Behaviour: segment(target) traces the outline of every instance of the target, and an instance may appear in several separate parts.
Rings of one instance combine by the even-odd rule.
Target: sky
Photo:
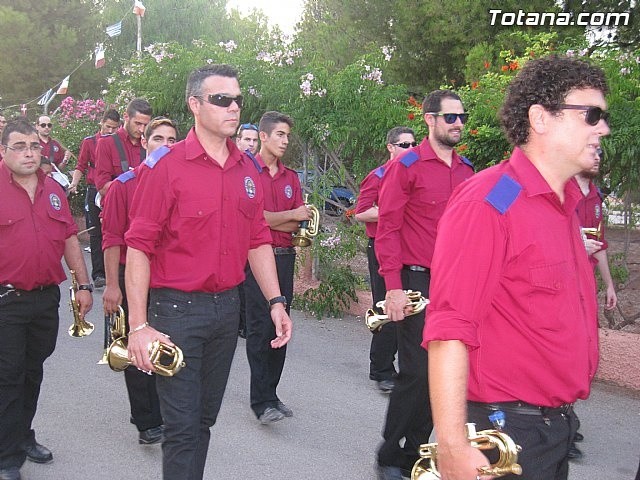
[[[278,24],[285,33],[292,34],[294,26],[301,18],[303,6],[303,0],[228,0],[227,5],[228,9],[237,8],[243,13],[247,13],[254,8],[262,10],[268,16],[270,24]]]

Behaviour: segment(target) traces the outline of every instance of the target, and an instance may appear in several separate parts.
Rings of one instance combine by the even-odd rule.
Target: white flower
[[[573,50],[567,50],[566,55],[566,56],[570,57],[574,57],[575,55],[575,51]]]

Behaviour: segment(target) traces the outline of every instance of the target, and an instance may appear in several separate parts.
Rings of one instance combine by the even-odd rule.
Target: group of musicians
[[[455,151],[468,116],[459,97],[449,89],[432,92],[423,101],[423,117],[430,133],[418,146],[410,130],[391,135],[388,146],[402,149],[373,174],[380,189],[358,212],[376,213],[375,255],[385,287],[385,312],[395,324],[399,368],[396,374],[388,363],[390,398],[375,470],[379,480],[401,480],[415,463],[435,424],[438,434],[438,467],[445,480],[487,479],[496,474],[486,457],[467,442],[465,420],[508,433],[521,447],[522,478],[567,480],[567,453],[576,430],[572,407],[577,398],[586,398],[597,363],[597,312],[592,271],[584,249],[575,208],[581,194],[570,178],[595,164],[602,136],[609,134],[604,96],[608,91],[602,70],[575,59],[550,57],[528,62],[510,86],[500,118],[515,149],[510,160],[474,176],[472,163]],[[118,131],[106,116],[99,133],[85,140],[94,153],[72,178],[74,190],[82,173],[89,175],[102,199],[102,246],[106,286],[102,301],[106,315],[114,314],[119,304],[125,307],[128,333],[126,383],[140,444],[163,442],[163,479],[202,479],[212,426],[218,415],[238,337],[241,302],[238,287],[245,279],[247,353],[251,370],[251,408],[263,426],[293,415],[276,393],[292,328],[290,312],[295,254],[290,235],[312,216],[303,201],[297,175],[282,163],[294,122],[279,112],[266,112],[259,124],[260,154],[239,150],[231,138],[237,134],[243,100],[235,68],[227,65],[208,65],[192,71],[186,83],[186,100],[195,124],[180,143],[175,123],[163,117],[153,119],[150,104],[141,98],[130,102]],[[92,288],[64,190],[40,169],[43,147],[38,130],[22,119],[7,123],[0,144],[0,358],[0,480],[19,480],[24,459],[45,463],[53,460],[52,452],[37,442],[31,426],[42,380],[42,364],[56,346],[63,256],[77,277],[78,314],[82,319],[92,307]],[[156,368],[148,347],[155,342],[181,348],[185,365],[176,376],[149,376]],[[423,313],[409,315],[407,289],[430,295],[429,323]],[[51,121],[41,117],[37,128],[50,133]],[[9,255],[17,241],[24,254]],[[55,164],[55,145],[49,142],[49,156]]]

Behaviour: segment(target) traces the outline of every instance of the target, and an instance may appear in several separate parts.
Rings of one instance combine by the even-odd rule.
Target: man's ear
[[[537,133],[540,134],[544,133],[549,127],[548,123],[551,113],[546,110],[543,106],[538,104],[534,104],[529,107],[528,116],[530,125],[532,130]]]

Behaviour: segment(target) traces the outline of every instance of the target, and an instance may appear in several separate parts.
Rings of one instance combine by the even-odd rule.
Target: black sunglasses
[[[51,123],[41,123],[38,125],[42,128],[52,128],[53,124]]]
[[[417,146],[417,142],[413,141],[414,142],[406,142],[396,143],[392,143],[392,145],[399,147],[403,149],[407,149],[411,147],[415,147]]]
[[[592,126],[596,126],[600,120],[604,120],[608,125],[609,113],[597,106],[576,105],[566,104],[562,104],[558,106],[560,109],[581,110],[586,112],[585,117],[586,123]]]
[[[435,116],[442,116],[447,124],[454,124],[457,118],[459,118],[462,124],[465,124],[468,118],[469,114],[467,113],[445,113],[427,112],[427,114]]]
[[[243,104],[243,96],[241,95],[234,97],[221,94],[209,94],[205,96],[198,95],[194,95],[194,97],[199,98],[213,105],[221,107],[228,107],[235,101],[239,109],[241,109]]]

